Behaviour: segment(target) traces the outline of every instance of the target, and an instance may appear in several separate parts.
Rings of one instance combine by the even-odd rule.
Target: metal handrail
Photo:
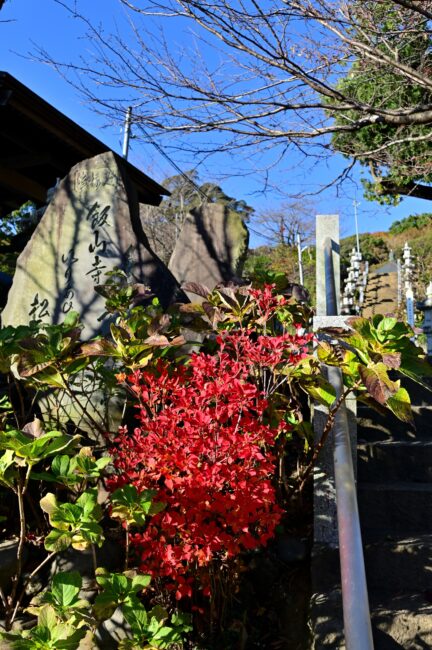
[[[374,650],[366,578],[355,482],[346,406],[342,403],[336,414],[333,429],[333,448],[338,528],[343,612],[346,650]],[[324,259],[325,267],[327,316],[337,315],[337,301],[333,263],[333,247],[331,239],[327,238],[324,243]],[[336,392],[336,400],[340,399],[344,390],[341,370],[337,367],[328,366],[328,378]]]

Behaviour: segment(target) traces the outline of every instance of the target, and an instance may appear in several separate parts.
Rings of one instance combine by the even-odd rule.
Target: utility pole
[[[355,200],[353,202],[354,209],[355,225],[356,236],[357,252],[359,255],[360,251],[359,235],[358,226],[357,207],[361,204]]]
[[[301,242],[301,235],[297,232],[296,236],[298,256],[299,276],[299,284],[303,286],[304,286],[304,275],[303,270],[302,253],[310,247],[308,246],[302,247]]]
[[[127,110],[125,121],[124,130],[123,146],[122,153],[123,158],[127,160],[128,159],[128,155],[130,135],[131,127],[132,107],[129,106]]]

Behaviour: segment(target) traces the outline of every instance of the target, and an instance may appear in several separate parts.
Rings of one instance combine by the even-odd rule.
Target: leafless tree
[[[143,125],[149,138],[173,135],[187,135],[180,146],[203,152],[259,147],[261,151],[271,150],[276,161],[292,149],[325,157],[331,149],[331,138],[336,134],[354,134],[378,124],[390,128],[391,136],[368,152],[370,159],[398,144],[430,143],[432,129],[412,133],[412,127],[432,124],[432,65],[429,45],[420,61],[401,56],[404,47],[416,39],[431,38],[432,0],[199,0],[118,0],[129,12],[132,35],[106,34],[82,16],[93,44],[93,55],[80,63],[56,63],[41,49],[39,57],[52,63],[104,111],[122,121],[127,106],[133,103],[135,122]],[[361,99],[341,83],[356,62],[378,72],[374,82],[377,92]],[[382,72],[396,75],[400,83],[418,87],[420,99],[398,104],[378,91]],[[182,28],[189,23],[193,34],[190,45],[179,50],[164,30],[171,20]],[[376,12],[390,9],[400,20],[400,27],[383,29]],[[409,191],[413,195],[432,199],[432,187],[414,181]],[[194,141],[192,134],[219,133],[207,146],[201,136]],[[55,0],[74,14],[75,10],[68,0]],[[345,154],[355,161],[357,154],[347,146]]]
[[[314,230],[314,216],[315,212],[314,207],[303,200],[282,203],[279,208],[261,211],[256,216],[252,218],[252,222],[258,225],[259,229],[263,236],[267,238],[269,242],[278,245],[293,247],[297,245],[297,237],[300,236],[302,243],[309,242],[312,238]]]

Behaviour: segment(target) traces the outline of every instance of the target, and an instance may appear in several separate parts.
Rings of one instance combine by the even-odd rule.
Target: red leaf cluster
[[[200,576],[202,590],[207,591],[205,566],[214,561],[223,562],[245,550],[257,548],[267,543],[282,515],[272,482],[275,472],[275,460],[272,450],[276,437],[289,426],[282,420],[277,426],[270,426],[264,419],[268,404],[254,379],[254,367],[272,368],[281,363],[296,363],[304,354],[309,337],[296,335],[266,336],[242,330],[224,333],[217,337],[218,350],[214,357],[204,353],[194,354],[187,365],[174,365],[160,359],[154,368],[134,372],[126,379],[139,402],[139,425],[131,435],[124,427],[116,438],[115,463],[118,473],[112,484],[113,488],[132,482],[139,490],[150,489],[157,491],[155,500],[166,503],[166,509],[152,517],[146,530],[131,535],[131,541],[141,555],[141,571],[169,578],[175,586],[177,599],[192,594],[193,575]],[[279,302],[270,305],[265,295],[263,311],[280,306]]]

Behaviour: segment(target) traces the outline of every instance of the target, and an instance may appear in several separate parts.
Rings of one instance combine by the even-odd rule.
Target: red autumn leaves
[[[132,482],[138,490],[151,489],[156,491],[155,500],[166,503],[165,509],[151,518],[146,529],[131,536],[131,542],[139,553],[141,571],[168,579],[178,598],[190,596],[196,578],[204,592],[208,591],[208,565],[212,562],[224,562],[243,551],[266,545],[282,515],[272,482],[275,472],[275,460],[272,451],[276,437],[288,427],[284,420],[270,425],[266,419],[268,404],[258,380],[260,369],[274,370],[279,364],[296,363],[304,354],[309,337],[257,335],[254,331],[238,330],[219,334],[217,352],[212,356],[203,353],[193,354],[187,366],[161,360],[151,369],[133,373],[127,379],[139,402],[139,425],[132,434],[122,427],[116,440],[115,462],[119,474],[113,482],[114,488]],[[274,302],[271,293],[261,297],[260,308],[267,318],[280,303]]]

